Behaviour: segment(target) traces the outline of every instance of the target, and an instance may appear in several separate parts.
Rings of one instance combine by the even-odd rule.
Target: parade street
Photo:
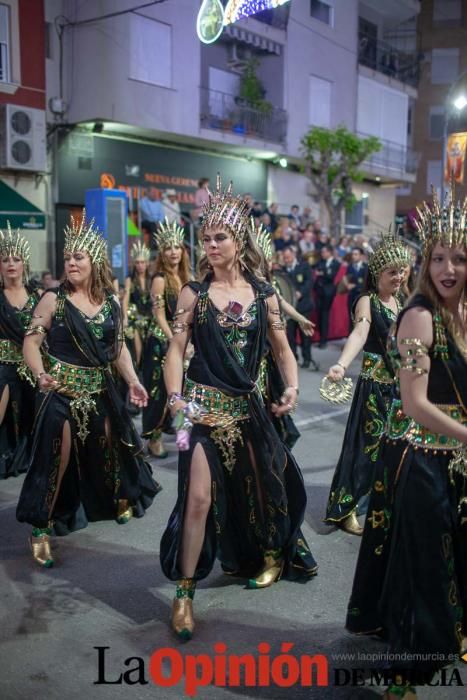
[[[202,700],[237,698],[356,699],[369,700],[383,696],[383,686],[364,684],[360,669],[370,666],[383,670],[385,643],[375,638],[352,636],[343,628],[360,539],[322,524],[332,474],[341,448],[348,406],[333,406],[320,400],[318,388],[323,373],[300,369],[300,403],[295,418],[302,435],[294,451],[303,472],[308,495],[308,505],[303,532],[319,565],[319,574],[305,586],[283,580],[264,590],[246,590],[244,580],[226,577],[217,564],[209,579],[200,583],[194,602],[196,626],[193,640],[182,646],[168,627],[175,585],[164,578],[159,565],[159,540],[175,501],[177,486],[177,457],[172,438],[168,438],[169,459],[151,461],[155,477],[164,487],[145,517],[120,526],[113,522],[90,523],[88,529],[54,540],[55,567],[40,570],[33,562],[27,543],[30,528],[15,521],[15,507],[23,477],[2,481],[1,499],[2,565],[0,571],[1,591],[1,660],[0,699],[5,700],[144,700],[155,697],[159,700],[188,697],[187,690]],[[203,686],[204,672],[199,665],[196,677],[184,672],[172,687],[157,687],[150,674],[150,657],[159,650],[171,648],[162,665],[166,677],[170,671],[170,659],[207,655],[212,661],[216,655],[251,655],[258,660],[260,643],[267,643],[271,660],[282,653],[299,661],[302,656],[326,655],[328,666],[328,686],[302,687],[300,679],[289,688],[280,687],[271,680],[260,687],[233,686],[233,676],[219,674],[220,683]],[[443,680],[452,686],[418,688],[420,700],[454,700],[465,696],[459,678],[467,685],[467,666],[461,664],[448,670]],[[330,343],[325,350],[313,349],[313,356],[324,372],[338,358],[339,343]],[[359,360],[351,366],[350,374],[355,380]]]

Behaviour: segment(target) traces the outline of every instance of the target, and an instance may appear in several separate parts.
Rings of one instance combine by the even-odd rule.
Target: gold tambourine
[[[327,401],[334,404],[342,404],[347,402],[351,399],[353,391],[353,383],[351,378],[344,378],[338,381],[332,381],[326,375],[322,380],[320,386],[320,397]]]

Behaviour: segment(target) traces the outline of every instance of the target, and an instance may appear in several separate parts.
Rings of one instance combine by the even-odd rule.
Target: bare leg
[[[205,534],[206,522],[211,505],[211,474],[205,453],[201,445],[197,444],[193,453],[190,469],[190,475],[186,508],[185,510],[180,558],[180,568],[184,577],[193,578],[202,548]]]
[[[57,498],[59,494],[61,484],[67,467],[69,462],[71,449],[71,430],[69,421],[65,421],[62,432],[61,453],[54,497],[49,512],[49,519],[52,519],[52,516]]]
[[[9,387],[7,384],[4,388],[0,401],[0,425],[2,424],[4,419],[9,400]]]
[[[141,360],[142,352],[142,342],[141,337],[138,331],[135,330],[134,338],[135,358],[136,367],[139,368]]]

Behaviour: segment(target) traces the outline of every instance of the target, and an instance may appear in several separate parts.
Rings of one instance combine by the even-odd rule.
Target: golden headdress
[[[432,203],[431,207],[424,201],[421,208],[417,207],[418,217],[415,224],[422,246],[423,257],[427,257],[435,245],[439,243],[446,247],[467,246],[467,196],[463,202],[455,202],[455,192],[454,183],[452,183],[442,205],[434,188],[432,186]]]
[[[131,252],[131,257],[133,261],[142,260],[146,262],[150,261],[150,249],[145,245],[139,241],[132,245]]]
[[[202,223],[200,233],[201,236],[207,228],[226,228],[237,242],[243,243],[247,234],[249,226],[249,206],[247,202],[239,196],[234,196],[232,192],[233,183],[231,181],[227,188],[223,191],[220,174],[218,172],[216,182],[216,189],[213,195],[208,188],[209,198],[208,202],[203,205],[203,210]]]
[[[0,229],[0,257],[12,257],[16,256],[21,258],[25,267],[29,267],[30,255],[30,244],[20,233],[19,229],[13,231],[8,220],[6,233]]]
[[[390,230],[386,233],[382,233],[379,241],[373,249],[368,258],[368,267],[374,281],[376,282],[381,272],[391,267],[403,267],[410,262],[410,255],[408,249],[399,238],[397,231],[394,235]]]
[[[266,261],[270,262],[273,256],[273,248],[271,239],[271,235],[261,223],[258,228],[255,225],[255,221],[252,216],[250,219],[250,232],[252,235],[253,239],[262,252]]]
[[[94,227],[94,218],[90,222],[86,222],[86,213],[84,208],[80,223],[71,216],[71,226],[66,226],[65,233],[64,252],[71,253],[83,251],[88,253],[93,264],[100,266],[107,256],[107,247],[106,242],[102,234],[98,229]]]
[[[173,247],[182,247],[184,243],[184,238],[185,232],[183,228],[176,223],[176,221],[169,223],[168,218],[165,216],[165,221],[159,224],[158,229],[154,234],[158,249],[162,250]]]

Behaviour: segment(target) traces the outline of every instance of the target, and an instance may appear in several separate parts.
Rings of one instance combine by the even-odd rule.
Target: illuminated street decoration
[[[223,30],[224,20],[224,10],[223,6],[219,0],[204,0],[200,8],[197,19],[197,33],[199,38],[202,42],[207,44],[212,43],[217,40]]]
[[[276,8],[290,1],[291,0],[228,0],[225,10],[220,0],[203,0],[197,19],[197,33],[199,38],[203,43],[210,44],[217,40],[221,34],[225,25],[237,22],[239,20],[263,11]]]
[[[288,0],[229,0],[224,11],[224,24],[234,23],[239,20],[266,10],[276,8],[290,1]]]

